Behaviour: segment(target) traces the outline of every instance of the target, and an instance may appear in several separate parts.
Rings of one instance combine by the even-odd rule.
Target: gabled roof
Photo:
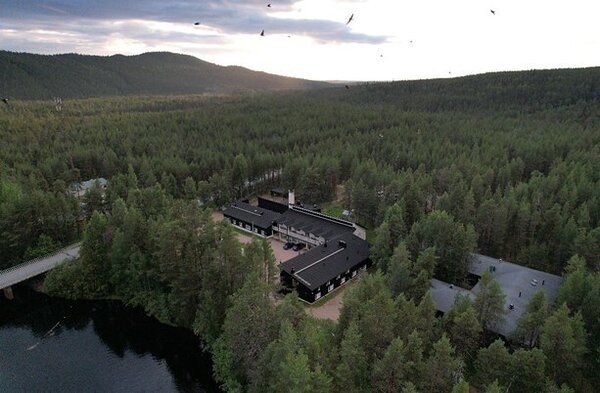
[[[327,240],[345,233],[352,233],[355,229],[352,223],[342,220],[320,213],[292,205],[292,206],[277,219],[277,224],[282,224],[290,228],[297,230],[301,230],[307,233],[311,233],[318,237],[321,236]]]
[[[340,275],[369,258],[370,251],[368,242],[359,238],[351,233],[344,233],[320,246],[314,248],[287,261],[280,265],[281,269],[293,277],[310,290],[314,290]],[[341,242],[345,242],[344,246]]]
[[[548,304],[553,304],[555,300],[562,281],[562,277],[509,262],[478,254],[473,254],[473,260],[468,271],[478,276],[482,276],[484,272],[489,271],[493,278],[497,281],[506,297],[505,307],[508,312],[505,316],[504,322],[495,327],[494,332],[506,336],[514,330],[529,301],[538,290],[544,290]],[[449,284],[438,280],[432,280],[432,295],[439,311],[446,312],[453,306],[455,294],[463,294],[475,299],[480,290],[479,282],[469,291]],[[512,303],[513,309],[508,308]]]
[[[225,217],[230,217],[254,225],[263,229],[266,229],[271,227],[273,221],[278,219],[281,215],[279,213],[259,207],[253,206],[245,202],[239,201],[228,207],[222,212]]]

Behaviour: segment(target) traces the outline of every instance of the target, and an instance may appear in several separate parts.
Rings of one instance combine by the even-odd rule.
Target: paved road
[[[58,265],[66,261],[77,258],[79,256],[80,244],[75,244],[45,257],[35,259],[7,269],[0,271],[0,289],[5,288],[41,274],[53,269]]]

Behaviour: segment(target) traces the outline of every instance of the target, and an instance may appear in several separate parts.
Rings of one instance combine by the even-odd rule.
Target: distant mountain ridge
[[[301,90],[328,87],[328,83],[280,76],[251,70],[236,66],[221,66],[201,60],[192,56],[163,52],[151,52],[133,56],[116,55],[110,56],[99,56],[72,54],[45,55],[0,51],[0,96],[16,99],[46,99],[57,96],[64,98],[75,98],[128,95],[166,95],[211,93],[222,94],[249,91]]]
[[[394,105],[400,110],[415,111],[467,111],[486,110],[497,111],[501,110],[536,111],[578,104],[595,105],[600,102],[600,67],[494,72],[452,78],[386,82],[371,82],[352,85],[347,89],[326,89],[310,94],[326,99],[338,99],[353,103],[382,103]]]

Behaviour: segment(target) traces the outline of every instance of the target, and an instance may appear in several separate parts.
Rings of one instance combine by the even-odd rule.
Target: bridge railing
[[[68,250],[72,248],[81,244],[81,242],[77,242],[46,255],[38,257],[14,266],[8,268],[0,271],[0,275],[2,275],[22,268],[26,266],[34,264],[44,259],[50,258],[59,254],[64,253]]]

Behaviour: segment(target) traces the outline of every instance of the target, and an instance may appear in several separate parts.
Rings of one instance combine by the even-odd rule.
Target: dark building
[[[265,209],[280,213],[285,213],[288,209],[288,205],[270,200],[265,198],[259,197],[257,198],[258,202],[258,206]]]
[[[284,198],[288,198],[288,191],[287,191],[282,188],[273,188],[270,193],[272,197]]]
[[[272,226],[274,221],[278,219],[282,214],[260,207],[253,206],[243,201],[239,201],[226,208],[223,212],[224,217],[230,221],[235,226],[246,231],[254,233],[264,237],[270,237],[272,234]]]
[[[351,222],[320,213],[316,205],[301,206],[294,201],[294,192],[290,190],[288,205],[258,197],[258,206],[252,206],[246,201],[239,201],[224,210],[224,216],[234,225],[242,229],[267,237],[273,236],[282,241],[306,245],[306,251],[280,265],[282,284],[289,289],[297,291],[301,299],[310,303],[324,296],[357,275],[359,271],[367,268],[371,263],[369,258],[370,250],[364,231]]]
[[[310,210],[293,205],[290,205],[288,210],[281,214],[279,218],[273,224],[273,229],[274,235],[281,240],[287,242],[303,243],[309,247],[314,247],[324,244],[326,241],[345,233],[353,233],[355,228],[353,223]]]
[[[311,303],[332,291],[357,275],[359,271],[367,268],[371,263],[369,258],[370,248],[367,241],[359,238],[350,232],[346,232],[296,257],[285,262],[281,266],[281,281],[286,287],[295,289],[298,293],[300,298]]]

